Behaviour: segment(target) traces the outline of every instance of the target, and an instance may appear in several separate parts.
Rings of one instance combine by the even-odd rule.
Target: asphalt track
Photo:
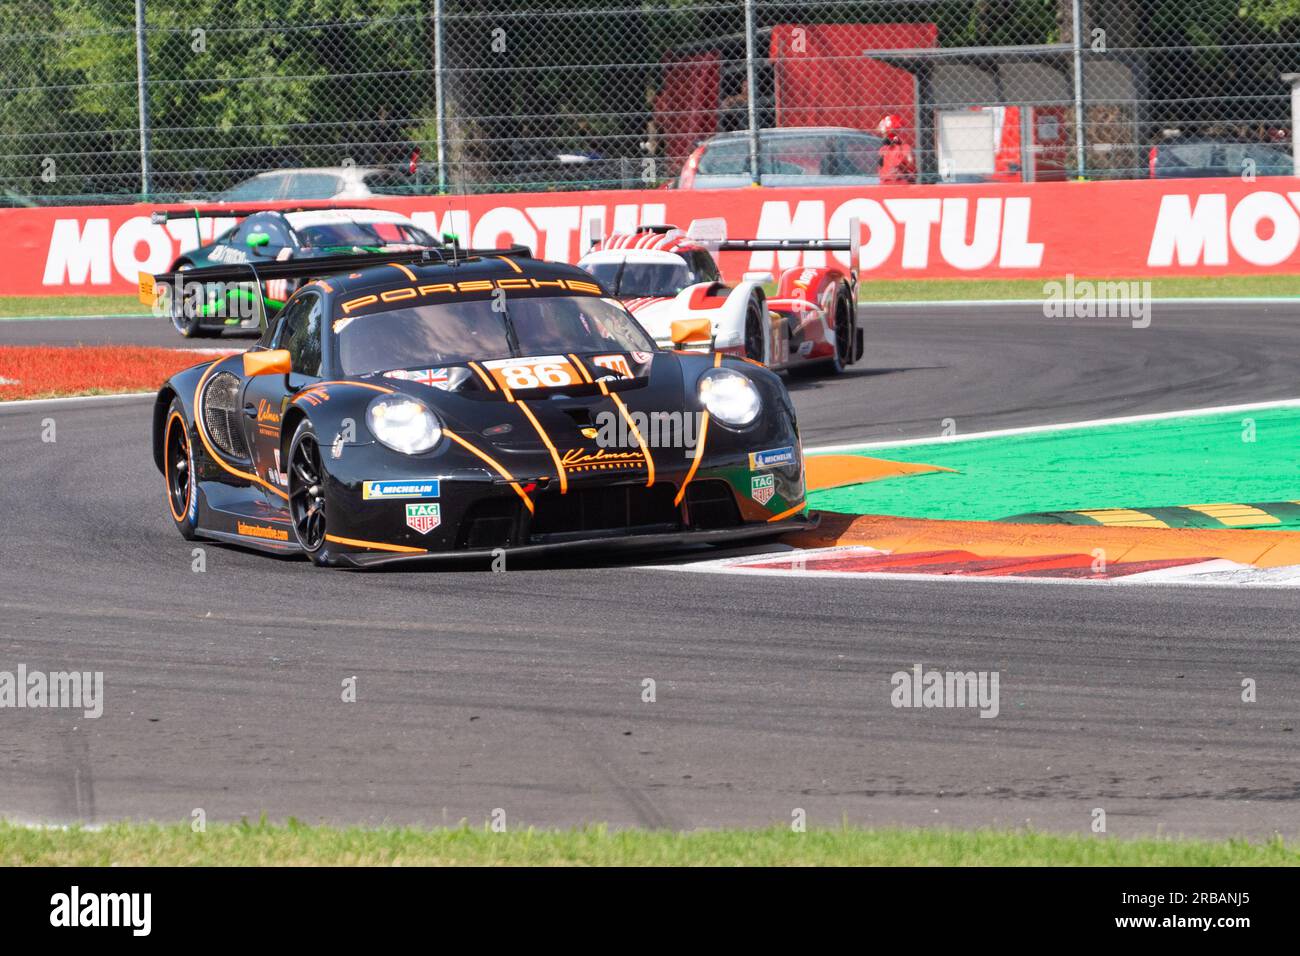
[[[0,814],[27,820],[187,819],[200,807],[210,820],[262,815],[350,823],[481,823],[500,807],[510,827],[594,822],[676,828],[784,823],[801,807],[813,824],[1015,826],[1088,833],[1095,807],[1106,810],[1108,834],[1300,835],[1300,594],[1294,591],[715,577],[616,564],[513,567],[506,572],[332,573],[209,543],[203,574],[171,524],[148,450],[147,401],[0,407],[0,669],[104,671],[104,716],[61,710],[0,709]],[[936,434],[949,417],[959,432],[1295,397],[1300,307],[1156,307],[1150,329],[1088,319],[1048,321],[1029,309],[864,309],[873,350],[864,366],[833,382],[792,382],[806,445]],[[1001,714],[990,721],[969,710],[894,710],[889,675],[912,666],[1001,672]],[[0,323],[0,343],[75,341],[81,329],[55,323]],[[96,341],[137,340],[158,330],[119,320],[92,323]],[[1240,702],[1242,679],[1256,680],[1258,703]],[[357,703],[342,702],[342,681],[356,676]],[[57,441],[41,442],[46,418],[55,421]],[[656,701],[642,702],[644,679],[655,680]]]

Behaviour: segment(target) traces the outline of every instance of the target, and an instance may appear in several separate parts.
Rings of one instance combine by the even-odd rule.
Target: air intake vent
[[[239,419],[238,401],[239,397],[239,379],[230,372],[222,371],[213,376],[204,388],[203,397],[203,421],[207,435],[220,451],[233,458],[247,460],[248,454]]]
[[[641,485],[626,484],[570,490],[567,495],[550,492],[536,496],[536,510],[531,527],[531,537],[570,537],[606,533],[625,533],[676,530],[680,525],[679,510],[674,504],[674,488],[670,485],[660,483],[648,489]]]
[[[685,498],[690,527],[700,530],[720,529],[740,526],[742,519],[731,487],[726,481],[715,479],[696,481],[688,486]]]

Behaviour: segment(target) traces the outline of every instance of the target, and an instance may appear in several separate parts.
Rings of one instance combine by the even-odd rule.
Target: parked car
[[[40,204],[32,198],[28,196],[7,188],[4,188],[0,190],[0,207],[5,208],[29,208],[36,207]]]
[[[885,142],[880,136],[847,127],[808,127],[804,128],[768,128],[759,131],[759,157],[760,183],[764,186],[827,186],[874,185],[879,183],[880,149]],[[716,135],[699,146],[688,158],[677,181],[678,189],[740,188],[751,185],[750,160],[750,137],[747,130]]]
[[[280,200],[350,200],[371,198],[376,196],[420,194],[436,190],[436,183],[398,168],[366,166],[341,166],[333,167],[283,169],[258,174],[216,195],[213,200],[219,202],[264,202]]]
[[[1181,178],[1236,177],[1248,171],[1257,176],[1294,176],[1294,163],[1289,149],[1262,142],[1241,142],[1222,137],[1198,136],[1178,136],[1152,145],[1148,160],[1150,178]]]

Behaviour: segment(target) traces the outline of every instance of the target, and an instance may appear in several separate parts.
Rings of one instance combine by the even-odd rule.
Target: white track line
[[[653,570],[809,579],[926,582],[978,584],[1018,583],[1037,584],[1094,585],[1117,587],[1140,586],[1187,586],[1196,587],[1294,589],[1300,582],[1300,566],[1262,569],[1224,559],[1214,559],[1174,568],[1159,569],[1110,578],[1089,578],[1034,576],[990,576],[872,571],[863,572],[804,569],[745,567],[749,563],[790,559],[789,550],[769,554],[706,560],[688,563],[644,566],[644,570]],[[838,552],[891,553],[866,546],[849,546],[810,549],[804,553],[809,556]]]
[[[22,406],[28,406],[61,403],[81,403],[127,399],[136,399],[156,396],[156,392],[135,392],[133,393],[114,393],[102,395],[74,396],[18,400],[0,401],[0,409]]]
[[[946,436],[887,440],[808,447],[804,449],[805,454],[820,454],[877,448],[923,445],[945,445],[968,441],[1117,425],[1292,407],[1300,407],[1300,398],[1210,407],[1045,425],[1037,425]]]

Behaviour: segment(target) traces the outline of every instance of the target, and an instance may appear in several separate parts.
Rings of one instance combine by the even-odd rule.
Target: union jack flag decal
[[[434,387],[446,387],[449,381],[449,376],[447,368],[434,368],[419,370],[395,370],[384,373],[384,377],[417,382]]]

